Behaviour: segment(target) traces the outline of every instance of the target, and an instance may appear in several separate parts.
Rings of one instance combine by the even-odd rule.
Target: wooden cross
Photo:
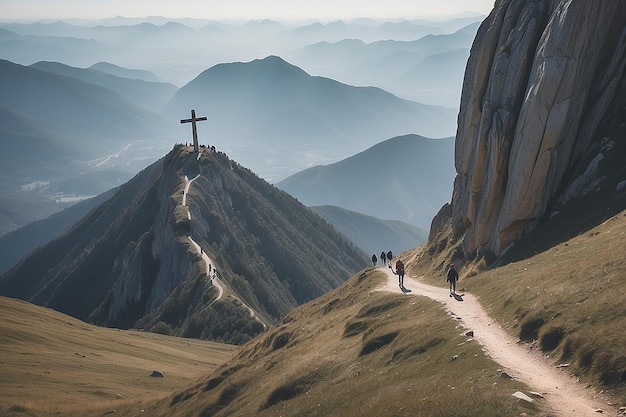
[[[191,109],[191,118],[189,119],[184,119],[180,120],[180,124],[187,123],[191,123],[192,125],[193,141],[194,147],[194,151],[198,152],[199,151],[199,147],[197,135],[197,129],[196,122],[201,121],[206,121],[208,117],[196,117],[195,110]]]

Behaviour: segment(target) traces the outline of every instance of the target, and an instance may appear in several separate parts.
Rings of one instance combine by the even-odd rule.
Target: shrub
[[[547,352],[551,351],[557,348],[563,339],[565,331],[562,327],[552,327],[542,334],[540,340],[540,347],[542,351]]]
[[[369,341],[365,342],[358,356],[363,356],[373,352],[379,349],[392,342],[397,336],[400,332],[392,332],[387,334],[376,337]]]
[[[166,323],[162,321],[161,321],[152,327],[151,332],[160,334],[165,335],[170,335],[172,334],[172,330],[170,326]]]
[[[544,318],[540,317],[531,317],[523,322],[520,327],[519,337],[521,341],[530,342],[537,339],[539,330],[544,324],[545,322]]]
[[[310,390],[313,385],[322,379],[322,375],[318,370],[311,373],[297,378],[290,382],[280,386],[271,392],[266,402],[261,407],[262,410],[272,407],[280,402],[289,400],[297,396]]]
[[[367,323],[363,321],[354,321],[356,322],[352,322],[346,323],[344,332],[343,337],[351,337],[359,334],[368,329],[368,327],[369,327]]]

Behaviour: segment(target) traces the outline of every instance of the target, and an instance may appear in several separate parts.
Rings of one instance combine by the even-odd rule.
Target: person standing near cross
[[[191,123],[192,125],[193,143],[194,147],[194,151],[198,152],[199,151],[199,147],[197,135],[197,129],[196,122],[201,121],[206,121],[208,117],[196,117],[195,111],[193,108],[191,111],[191,118],[189,119],[184,119],[180,120],[181,125],[182,124],[187,123]]]

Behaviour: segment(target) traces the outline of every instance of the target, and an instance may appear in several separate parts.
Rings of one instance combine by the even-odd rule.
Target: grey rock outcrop
[[[626,7],[623,1],[606,0],[590,1],[555,0],[549,1],[498,0],[492,12],[482,24],[477,34],[466,69],[456,136],[455,165],[457,172],[451,205],[443,210],[451,212],[449,217],[440,213],[431,227],[430,241],[450,222],[455,236],[463,238],[463,252],[467,255],[479,250],[498,255],[512,242],[534,228],[553,203],[566,191],[561,201],[589,191],[599,175],[595,168],[602,158],[589,153],[598,151],[593,142],[598,129],[610,116],[623,107],[626,101]],[[571,177],[575,165],[588,160],[594,160],[575,185]]]

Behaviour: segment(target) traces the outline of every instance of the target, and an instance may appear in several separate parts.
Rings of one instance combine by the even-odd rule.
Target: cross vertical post
[[[195,109],[191,109],[191,118],[189,119],[184,119],[180,120],[180,124],[187,123],[191,123],[192,125],[193,142],[194,146],[194,151],[198,152],[199,151],[199,147],[197,135],[197,129],[196,122],[201,121],[206,121],[208,117],[196,117]]]

